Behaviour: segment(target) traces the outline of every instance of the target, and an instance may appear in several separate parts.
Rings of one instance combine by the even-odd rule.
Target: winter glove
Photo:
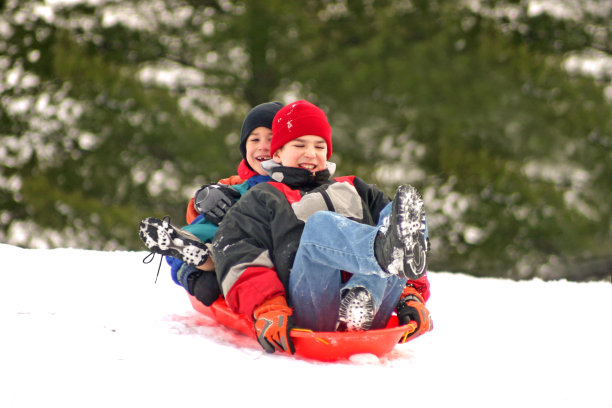
[[[239,192],[231,187],[219,184],[212,185],[204,185],[197,191],[194,197],[194,208],[210,222],[217,225],[220,223],[228,210],[240,196]]]
[[[428,309],[425,307],[424,300],[420,293],[412,286],[407,285],[404,289],[397,307],[397,314],[400,326],[407,324],[411,321],[415,321],[418,325],[415,331],[407,332],[400,340],[399,343],[405,343],[407,339],[417,337],[433,329],[433,324]]]
[[[295,325],[292,316],[292,309],[288,307],[285,297],[282,294],[266,301],[254,310],[255,328],[258,341],[267,353],[273,353],[277,350],[282,352],[295,353],[295,349],[292,341],[290,337],[290,331]]]

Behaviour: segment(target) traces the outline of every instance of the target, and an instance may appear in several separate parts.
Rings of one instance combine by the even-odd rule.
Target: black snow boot
[[[425,213],[423,200],[417,190],[413,186],[401,185],[397,191],[392,206],[392,211],[387,224],[383,226],[375,239],[374,246],[375,255],[382,269],[389,273],[405,279],[418,279],[425,273],[427,266],[427,244],[425,234]]]
[[[204,264],[208,258],[209,250],[205,243],[201,242],[195,235],[174,226],[167,221],[154,218],[147,218],[140,223],[139,230],[140,237],[146,246],[153,252],[179,259],[190,265],[197,266]]]
[[[374,318],[374,303],[371,293],[363,287],[355,287],[345,291],[342,298],[339,309],[339,320],[337,331],[364,331],[370,329]]]

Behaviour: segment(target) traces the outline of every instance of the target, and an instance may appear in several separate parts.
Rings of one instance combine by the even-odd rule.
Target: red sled
[[[295,346],[296,355],[304,358],[328,362],[346,359],[355,354],[373,354],[379,357],[384,356],[392,350],[402,337],[415,331],[417,327],[417,323],[413,321],[405,325],[399,326],[397,316],[393,315],[384,329],[355,332],[318,332],[299,330],[292,330],[290,335]],[[246,316],[237,314],[230,310],[223,298],[218,298],[209,308],[192,296],[189,296],[191,303],[195,310],[213,319],[223,325],[251,337],[256,338],[253,324]]]

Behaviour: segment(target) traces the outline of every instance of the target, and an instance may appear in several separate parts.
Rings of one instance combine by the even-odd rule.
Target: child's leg
[[[374,239],[379,228],[358,223],[332,212],[319,212],[309,218],[305,227],[291,273],[289,285],[291,303],[294,308],[296,321],[299,326],[318,331],[335,330],[342,291],[355,287],[364,287],[371,293],[374,301],[374,310],[385,316],[375,319],[373,328],[383,327],[394,308],[405,285],[405,281],[382,271],[374,255],[373,248]],[[340,270],[350,271],[353,275],[348,282],[341,284]],[[382,220],[388,211],[383,211],[380,218]]]
[[[384,328],[392,314],[397,306],[403,290],[406,285],[406,281],[395,276],[393,276],[388,278],[386,286],[382,294],[380,304],[376,312],[372,325],[372,329],[377,329]]]
[[[298,326],[317,331],[335,331],[338,320],[338,313],[343,291],[356,287],[365,287],[371,293],[374,303],[374,320],[371,328],[376,329],[384,327],[396,306],[406,281],[393,275],[383,279],[376,275],[354,275],[345,283],[341,283],[341,272],[324,264],[313,262],[304,256],[304,250],[298,249],[290,277],[289,288],[290,301],[294,309],[294,317]]]
[[[340,271],[321,263],[310,263],[307,257],[303,257],[302,250],[298,249],[289,280],[289,299],[294,311],[294,317],[298,327],[319,331],[335,331],[337,322],[340,299],[341,276]]]
[[[312,262],[316,262],[337,270],[345,270],[354,274],[377,275],[381,277],[391,276],[381,268],[374,254],[374,241],[380,226],[372,226],[356,222],[336,213],[327,211],[314,213],[307,221],[300,240],[300,249],[305,257],[309,258]]]
[[[403,289],[406,285],[406,281],[396,276],[390,276],[385,278],[381,278],[375,275],[354,275],[341,287],[341,293],[345,290],[357,287],[363,287],[367,289],[372,296],[374,303],[374,318],[371,329],[377,329],[385,327],[399,300]]]

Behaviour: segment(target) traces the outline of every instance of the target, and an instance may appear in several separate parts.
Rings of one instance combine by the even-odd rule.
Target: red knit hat
[[[272,137],[270,151],[271,156],[277,150],[290,141],[299,137],[309,135],[320,136],[326,141],[327,147],[327,159],[329,159],[332,153],[332,132],[329,123],[325,114],[321,109],[309,102],[304,100],[298,100],[298,101],[288,104],[277,112],[272,123]]]

